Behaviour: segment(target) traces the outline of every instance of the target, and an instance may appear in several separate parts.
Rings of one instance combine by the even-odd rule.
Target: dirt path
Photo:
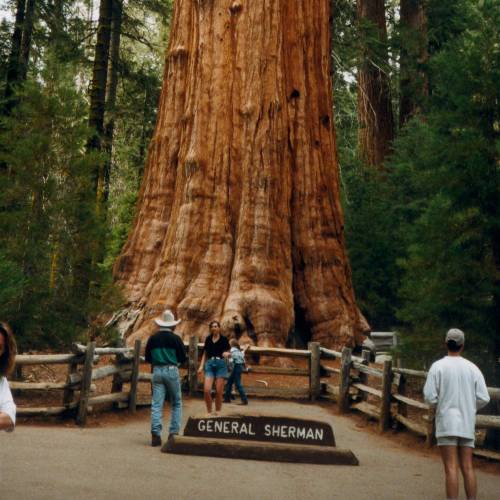
[[[252,408],[261,413],[269,412],[307,418],[319,418],[332,424],[338,447],[351,449],[361,462],[359,467],[292,464],[222,459],[164,454],[149,445],[149,425],[146,413],[123,424],[94,428],[19,426],[13,434],[0,433],[0,499],[26,500],[135,499],[147,500],[166,499],[296,500],[345,499],[429,499],[442,499],[442,466],[435,452],[408,449],[393,441],[358,428],[354,418],[335,416],[330,409],[314,405],[272,401],[251,401]],[[480,499],[497,499],[500,491],[500,475],[478,471]],[[185,401],[184,415],[199,413],[204,409],[200,400]]]

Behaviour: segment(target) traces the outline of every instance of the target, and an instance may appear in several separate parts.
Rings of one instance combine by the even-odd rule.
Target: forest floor
[[[228,499],[318,500],[323,499],[444,499],[442,466],[436,448],[426,449],[421,439],[409,433],[388,432],[381,437],[366,418],[354,415],[338,416],[333,405],[252,399],[248,408],[262,414],[268,413],[323,420],[333,426],[338,448],[351,449],[359,460],[360,466],[334,466],[265,462],[164,454],[157,448],[150,448],[149,409],[143,408],[132,416],[127,411],[111,412],[90,417],[88,426],[80,430],[69,420],[63,425],[48,422],[36,424],[20,423],[13,434],[0,434],[1,463],[0,470],[1,498],[14,498],[22,500],[95,499]],[[496,499],[500,490],[500,465],[477,459],[480,499]],[[204,406],[200,398],[184,400],[184,422],[189,415],[202,413]],[[223,405],[226,411],[237,408],[232,405]],[[166,406],[165,419],[170,410]]]

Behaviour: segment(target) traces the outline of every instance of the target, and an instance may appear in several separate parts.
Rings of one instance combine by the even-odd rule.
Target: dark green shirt
[[[154,366],[183,364],[186,359],[186,354],[185,347],[180,337],[171,331],[171,330],[160,330],[160,331],[148,338],[145,351],[145,357],[146,361]]]

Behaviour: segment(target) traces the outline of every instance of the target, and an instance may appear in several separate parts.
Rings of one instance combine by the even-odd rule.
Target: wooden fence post
[[[15,364],[14,380],[18,381],[22,381],[23,379],[23,372],[22,365]]]
[[[313,401],[319,398],[321,390],[320,377],[320,358],[321,354],[320,349],[320,342],[308,342],[308,350],[310,351],[309,366],[309,385],[310,399]]]
[[[339,412],[344,413],[348,411],[349,405],[349,396],[350,374],[352,359],[351,361],[352,349],[345,347],[342,350],[339,384]]]
[[[370,350],[368,349],[363,349],[362,352],[362,364],[367,365],[369,365],[371,354]],[[367,374],[362,374],[365,375]]]
[[[83,426],[86,424],[88,403],[91,383],[95,346],[95,342],[89,342],[86,349],[85,360],[83,368],[83,373],[81,385],[79,406],[76,421],[77,425]]]
[[[141,344],[141,340],[135,340],[134,349],[134,353],[132,371],[130,384],[129,405],[129,411],[135,413],[137,405],[137,392],[138,380],[140,368],[140,358]]]
[[[427,429],[426,440],[426,446],[431,448],[434,443],[435,437],[435,408],[431,407],[429,410],[427,417],[427,421],[426,425]]]
[[[63,396],[63,406],[69,406],[73,402],[74,394],[74,388],[71,384],[71,375],[77,373],[78,369],[78,362],[77,360],[70,363],[68,373],[67,379],[66,381],[67,387],[64,391]],[[75,354],[75,359],[77,358]]]
[[[198,385],[198,378],[197,374],[198,366],[198,336],[190,336],[189,340],[188,363],[188,371],[189,393],[192,397],[197,393]]]
[[[116,373],[113,375],[112,382],[111,393],[115,393],[122,392],[123,388],[123,379],[120,373]],[[119,366],[123,364],[123,362],[118,355],[115,358],[115,366]]]
[[[399,376],[399,380],[397,392],[399,395],[406,396],[406,375],[400,372]],[[407,405],[401,401],[397,401],[397,413],[403,417],[407,417]],[[397,422],[397,428],[399,429],[405,427],[399,422]]]
[[[362,362],[361,362],[363,365],[368,366],[370,361],[371,352],[367,349],[363,349],[362,352]],[[368,379],[368,375],[366,373],[360,372],[359,375],[359,379],[360,383],[365,384],[367,384]],[[359,391],[360,395],[359,400],[363,401],[367,399],[367,393],[363,391]]]
[[[380,412],[379,428],[380,432],[383,432],[389,428],[390,422],[391,389],[392,383],[393,374],[392,369],[392,360],[384,360],[382,379],[382,394]]]

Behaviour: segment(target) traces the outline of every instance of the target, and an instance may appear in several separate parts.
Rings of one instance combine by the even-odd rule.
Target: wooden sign
[[[325,446],[336,446],[332,428],[329,424],[319,421],[276,416],[227,415],[215,417],[190,417],[184,429],[184,436],[225,439],[267,442]]]
[[[358,460],[351,451],[336,448],[332,427],[328,424],[320,421],[277,416],[238,414],[227,414],[222,416],[190,417],[185,427],[183,435],[172,435],[160,450],[165,453],[259,460],[336,465],[359,465]]]

